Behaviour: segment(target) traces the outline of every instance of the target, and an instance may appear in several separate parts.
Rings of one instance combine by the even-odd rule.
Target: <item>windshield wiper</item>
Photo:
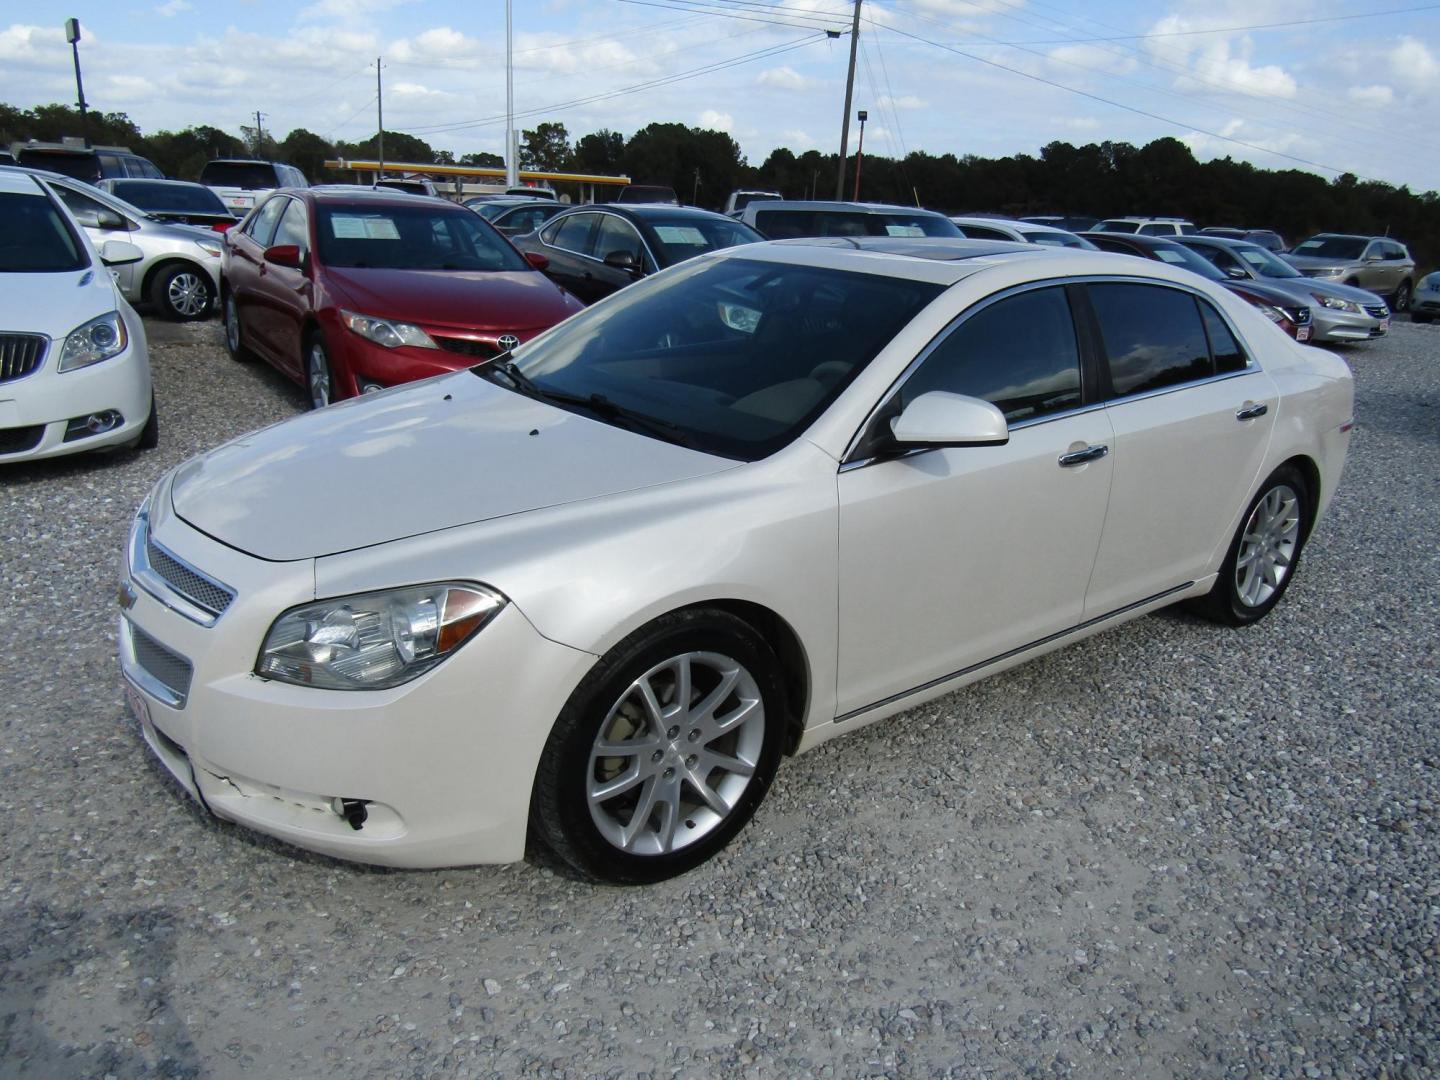
[[[509,382],[514,389],[528,396],[540,398],[545,394],[510,358],[511,354],[510,350],[506,350],[472,369],[478,374],[484,376],[491,370],[498,372]]]

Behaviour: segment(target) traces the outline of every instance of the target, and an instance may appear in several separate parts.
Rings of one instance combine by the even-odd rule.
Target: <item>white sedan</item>
[[[1109,627],[1184,599],[1236,627],[1261,619],[1281,598],[1342,474],[1353,414],[1351,373],[1338,357],[1295,344],[1244,301],[1181,268],[1114,255],[962,240],[875,238],[784,241],[713,253],[629,287],[507,355],[472,369],[358,399],[245,436],[166,475],[140,508],[125,556],[119,650],[146,741],[185,788],[217,815],[313,850],[361,862],[420,867],[519,860],[532,836],[588,876],[626,882],[659,880],[697,865],[734,837],[761,801],[782,758]]]

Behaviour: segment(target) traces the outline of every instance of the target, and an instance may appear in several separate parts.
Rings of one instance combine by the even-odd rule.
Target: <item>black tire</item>
[[[254,354],[244,343],[243,325],[240,320],[237,303],[232,292],[225,289],[222,294],[222,333],[227,351],[234,360],[243,363],[248,363],[254,360]]]
[[[159,444],[159,437],[160,429],[155,398],[153,392],[152,393],[149,417],[134,446],[139,450],[155,449]]]
[[[1417,313],[1412,311],[1410,317],[1412,322],[1416,323],[1425,324],[1432,322],[1433,316],[1426,314]]]
[[[209,317],[214,307],[215,291],[208,275],[202,268],[186,263],[175,263],[163,267],[157,272],[150,283],[149,300],[165,318],[178,322],[198,321]]]
[[[302,359],[305,387],[310,409],[322,408],[336,400],[334,374],[324,336],[316,329],[305,338]]]
[[[1391,310],[1395,313],[1404,312],[1409,310],[1412,294],[1412,287],[1410,281],[1404,281],[1397,288],[1391,299]]]
[[[1236,627],[1249,625],[1262,619],[1279,603],[1297,572],[1313,511],[1308,483],[1297,469],[1287,465],[1278,469],[1265,481],[1247,506],[1212,591],[1191,603],[1193,610],[1212,621]],[[1295,536],[1283,575],[1262,597],[1245,598],[1237,571],[1242,549],[1253,522],[1257,520],[1257,508],[1273,493],[1280,493],[1283,503],[1286,488],[1294,497]]]
[[[778,767],[786,722],[786,699],[777,658],[762,638],[745,621],[722,611],[696,609],[668,614],[630,635],[602,658],[579,685],[559,715],[542,754],[531,798],[530,833],[584,878],[621,884],[651,883],[685,873],[718,853],[754,815]],[[763,732],[750,777],[724,816],[717,815],[694,840],[686,840],[677,820],[684,816],[687,829],[706,813],[702,805],[681,811],[679,802],[663,817],[677,841],[670,850],[641,855],[623,850],[603,834],[591,812],[588,790],[603,764],[620,758],[592,759],[592,750],[603,731],[614,732],[633,683],[672,658],[694,653],[725,659],[753,677],[762,709]],[[647,767],[652,776],[634,787],[634,802],[639,803],[667,763]],[[686,753],[686,732],[671,735],[670,752]],[[698,703],[708,693],[697,672],[690,703]],[[683,775],[673,781],[674,790],[699,799]],[[637,773],[656,758],[633,754]],[[737,695],[717,702],[712,712],[719,713],[727,702],[744,700]],[[727,736],[698,743],[703,752]],[[650,839],[644,827],[652,822],[649,813],[638,828]],[[629,822],[633,826],[637,810],[631,806]],[[666,804],[656,799],[656,812]],[[735,778],[726,775],[716,786]],[[631,796],[616,796],[619,803]]]

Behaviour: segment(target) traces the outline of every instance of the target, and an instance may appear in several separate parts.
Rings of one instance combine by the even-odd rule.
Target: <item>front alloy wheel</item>
[[[311,338],[307,346],[306,383],[312,409],[322,409],[332,402],[333,378],[328,355],[323,342],[318,334]]]
[[[253,357],[243,341],[238,305],[233,292],[226,291],[224,295],[222,311],[226,349],[234,360],[247,362]]]
[[[671,613],[632,634],[603,657],[572,694],[552,730],[537,771],[531,806],[531,835],[585,877],[621,883],[654,882],[688,871],[718,852],[748,821],[766,792],[778,764],[785,725],[786,699],[775,654],[753,628],[729,612],[694,609]]]

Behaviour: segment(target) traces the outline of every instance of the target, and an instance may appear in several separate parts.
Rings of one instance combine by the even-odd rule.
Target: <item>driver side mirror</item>
[[[994,446],[1007,444],[1009,437],[1008,426],[1003,413],[991,403],[976,398],[944,391],[930,391],[915,398],[896,415],[888,406],[874,422],[853,457],[857,459],[898,455],[914,450],[944,447]]]
[[[1232,279],[1245,279],[1249,276],[1245,270],[1237,266],[1224,267],[1225,274]]]
[[[635,276],[641,276],[642,268],[632,252],[625,250],[615,250],[607,253],[604,257],[603,261],[607,266],[626,271]]]
[[[278,266],[299,270],[303,269],[303,255],[298,245],[276,245],[267,249],[264,253],[265,262]]]
[[[99,253],[103,264],[110,267],[135,263],[143,260],[145,254],[139,247],[126,241],[112,240],[104,243],[101,247]]]

